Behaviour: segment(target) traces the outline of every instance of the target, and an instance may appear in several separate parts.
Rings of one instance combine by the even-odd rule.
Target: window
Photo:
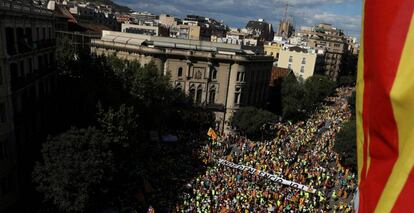
[[[240,99],[241,89],[240,88],[236,88],[234,99],[234,104],[239,104],[240,103]]]
[[[334,44],[334,47],[340,47],[340,44]]]
[[[302,60],[302,64],[306,64],[306,58],[303,58]]]
[[[243,73],[245,72],[241,73],[241,77],[240,81],[243,82],[245,81],[245,73]]]
[[[4,84],[3,83],[3,75],[2,68],[0,65],[0,85]]]
[[[7,148],[7,140],[3,140],[5,141],[0,141],[0,160],[4,160],[7,159],[8,155]]]
[[[181,66],[178,70],[178,77],[182,77],[183,73],[183,69]]]
[[[304,66],[301,66],[301,68],[300,72],[303,73],[304,73]]]
[[[28,61],[28,73],[32,73],[33,71],[32,58],[29,58]]]
[[[55,63],[54,53],[53,52],[49,53],[49,55],[50,63],[53,64]]]
[[[210,91],[209,98],[209,102],[210,104],[214,104],[215,102],[215,96],[216,92],[215,88],[212,88]]]
[[[238,72],[237,75],[237,82],[239,82],[240,81],[241,73],[242,72]]]
[[[23,77],[25,72],[25,64],[23,59],[21,62],[20,60],[20,70],[18,74],[18,77]]]
[[[202,98],[202,87],[200,86],[198,86],[197,91],[196,98],[196,102],[197,104],[201,104]]]
[[[38,68],[40,71],[41,67],[42,69],[44,65],[43,63],[43,59],[42,55],[40,55],[36,58],[38,58]]]
[[[0,179],[0,195],[5,195],[9,193],[10,189],[10,185],[9,181],[7,177],[3,177],[1,178]]]
[[[46,40],[46,28],[42,28],[42,40]]]
[[[179,82],[176,86],[176,90],[180,90],[181,92],[182,88],[182,84],[180,83]]]
[[[194,100],[196,91],[194,85],[191,85],[190,88],[189,93],[189,97],[193,100]]]
[[[36,28],[36,37],[37,41],[38,41],[42,40],[40,38],[40,29],[38,28]]]
[[[32,29],[30,28],[26,28],[25,31],[25,36],[30,47],[31,47],[33,40]]]
[[[276,53],[276,59],[280,58],[279,57],[279,53]]]
[[[19,27],[19,28],[16,29],[16,37],[17,45],[19,53],[21,53],[25,52],[25,34],[24,29]]]
[[[292,64],[288,64],[288,69],[291,70],[292,68]]]
[[[10,65],[10,69],[11,81],[13,81],[17,80],[18,74],[18,67],[17,63],[11,63]]]
[[[293,56],[289,56],[289,62],[292,62],[293,60]]]
[[[12,55],[16,54],[15,44],[15,40],[14,29],[11,27],[7,27],[6,30],[6,43],[7,53],[10,55]]]
[[[212,73],[212,79],[215,80],[217,79],[217,70],[213,70]]]
[[[0,103],[0,123],[5,123],[6,121],[6,108],[5,103]]]

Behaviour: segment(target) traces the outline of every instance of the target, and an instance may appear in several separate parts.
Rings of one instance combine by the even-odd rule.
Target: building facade
[[[259,19],[257,20],[253,20],[248,22],[246,26],[246,29],[251,33],[253,38],[257,39],[259,44],[264,44],[265,41],[272,41],[274,36],[274,31],[272,25],[273,24],[268,23],[264,20],[263,19]]]
[[[278,67],[282,68],[286,68],[293,71],[296,77],[303,78],[305,80],[310,77],[314,75],[315,68],[317,64],[317,53],[308,52],[308,50],[298,47],[293,47],[286,50],[280,50],[280,54],[278,62]]]
[[[312,31],[301,31],[302,35],[306,37],[308,42],[308,46],[312,48],[324,48],[326,52],[325,54],[323,74],[327,75],[333,80],[337,80],[342,70],[341,70],[345,58],[344,56],[347,52],[347,46],[346,39],[342,30],[333,27],[329,24],[320,24],[312,28]]]
[[[243,106],[264,106],[266,102],[273,61],[272,57],[255,55],[243,50],[240,45],[233,45],[229,44],[158,37],[134,35],[116,32],[104,31],[101,39],[92,41],[92,53],[110,55],[115,53],[118,57],[130,60],[138,60],[142,65],[153,61],[165,75],[169,73],[171,77],[171,84],[176,88],[180,89],[193,98],[195,104],[202,106],[213,111],[216,116],[217,128],[221,131],[228,131],[230,127],[230,117]]]
[[[166,28],[160,25],[147,25],[135,24],[123,23],[121,26],[121,30],[122,32],[131,33],[148,35],[155,36],[169,36],[169,30]]]
[[[55,17],[53,12],[46,9],[14,1],[0,0],[0,110],[0,212],[12,209],[18,200],[29,199],[30,195],[29,189],[32,182],[31,177],[35,157],[40,149],[40,138],[46,135],[45,129],[50,122],[47,117],[53,110],[50,103],[53,98],[52,90],[55,86],[56,70],[53,65],[55,60]],[[24,208],[24,205],[19,207]]]
[[[269,42],[264,45],[264,51],[265,55],[272,56],[276,61],[276,63],[279,59],[279,55],[280,51],[283,47],[283,45],[279,43],[273,42]]]

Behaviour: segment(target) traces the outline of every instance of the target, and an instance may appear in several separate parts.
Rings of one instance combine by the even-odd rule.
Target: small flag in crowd
[[[216,141],[218,137],[214,130],[211,128],[209,128],[207,135],[214,141]]]

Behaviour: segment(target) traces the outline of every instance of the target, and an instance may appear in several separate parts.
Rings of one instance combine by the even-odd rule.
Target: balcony
[[[33,42],[33,49],[43,49],[56,46],[56,40],[54,39],[50,39],[48,40],[43,40],[35,42]]]
[[[39,70],[34,70],[34,72],[28,74],[23,77],[12,76],[11,81],[11,87],[12,91],[15,91],[23,88],[30,84],[31,84],[40,78],[53,72],[54,72],[55,68],[55,66],[54,65],[50,65],[50,66],[38,69]]]

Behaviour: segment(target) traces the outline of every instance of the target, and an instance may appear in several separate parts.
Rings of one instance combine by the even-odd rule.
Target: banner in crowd
[[[275,175],[270,174],[256,169],[248,166],[238,165],[228,161],[220,159],[218,162],[219,164],[236,169],[249,172],[251,174],[257,174],[261,177],[266,178],[274,182],[292,187],[308,192],[313,193],[317,192],[316,191],[316,190],[304,185],[287,180],[286,180]]]
[[[414,57],[414,0],[365,0],[362,31],[358,65],[356,113],[357,117],[357,137],[359,192],[359,213],[383,212],[413,212],[414,182],[414,99]]]

